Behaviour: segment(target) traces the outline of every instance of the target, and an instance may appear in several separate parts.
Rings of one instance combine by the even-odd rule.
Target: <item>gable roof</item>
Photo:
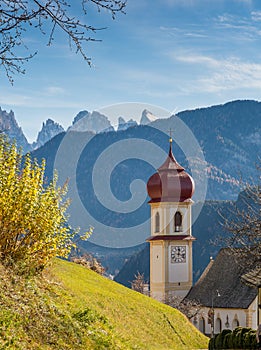
[[[196,300],[205,307],[226,308],[240,308],[247,309],[257,295],[257,288],[247,285],[241,281],[241,277],[243,274],[248,272],[244,267],[241,260],[240,265],[236,260],[234,251],[227,248],[222,248],[214,261],[211,261],[194,287],[193,286],[185,299]]]

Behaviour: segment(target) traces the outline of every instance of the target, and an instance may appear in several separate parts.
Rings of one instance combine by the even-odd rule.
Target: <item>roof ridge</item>
[[[200,277],[197,281],[194,286],[196,286],[200,284],[204,279],[208,273],[211,267],[213,266],[214,260],[211,256],[210,259],[210,260],[208,264],[202,273]]]

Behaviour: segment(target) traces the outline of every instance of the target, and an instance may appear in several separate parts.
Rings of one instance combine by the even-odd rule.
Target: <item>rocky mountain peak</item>
[[[114,130],[110,122],[106,116],[97,111],[94,111],[91,113],[87,111],[80,111],[74,119],[73,123],[69,130],[79,131],[83,132],[86,131],[90,131],[96,133],[97,133]]]
[[[126,122],[124,118],[120,116],[118,119],[118,126],[117,131],[125,130],[129,128],[130,127],[136,126],[137,124],[137,122],[135,120],[131,119]]]
[[[63,127],[61,125],[49,118],[45,121],[47,122],[43,122],[41,131],[38,134],[37,140],[36,143],[33,144],[33,148],[37,148],[40,147],[55,136],[64,131]]]
[[[15,118],[14,112],[11,109],[9,113],[7,111],[3,110],[0,107],[0,132],[4,132],[9,138],[11,140],[15,139],[16,141],[17,146],[22,148],[24,152],[30,151],[31,147],[26,138],[21,128],[18,124]]]
[[[143,110],[140,122],[141,125],[146,125],[154,121],[158,118],[149,111],[146,109],[144,110]]]
[[[72,125],[74,125],[82,119],[89,116],[90,113],[86,110],[83,110],[79,112],[75,117],[73,121]]]

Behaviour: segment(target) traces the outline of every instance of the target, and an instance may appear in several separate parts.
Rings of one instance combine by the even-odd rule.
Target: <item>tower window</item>
[[[181,232],[182,230],[182,215],[179,211],[175,213],[174,220],[174,231],[177,232]]]
[[[160,216],[158,212],[157,211],[155,218],[155,232],[159,232],[160,230]]]

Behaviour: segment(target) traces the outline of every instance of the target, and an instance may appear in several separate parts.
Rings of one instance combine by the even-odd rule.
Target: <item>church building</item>
[[[150,244],[150,292],[152,297],[164,302],[165,298],[175,295],[183,297],[187,294],[192,286],[192,245],[194,238],[191,231],[191,206],[193,202],[191,198],[194,192],[194,182],[192,178],[176,160],[172,152],[172,140],[170,137],[169,153],[166,160],[159,168],[157,172],[150,177],[147,184],[147,190],[151,199],[149,202],[151,209],[151,236],[147,240]]]

